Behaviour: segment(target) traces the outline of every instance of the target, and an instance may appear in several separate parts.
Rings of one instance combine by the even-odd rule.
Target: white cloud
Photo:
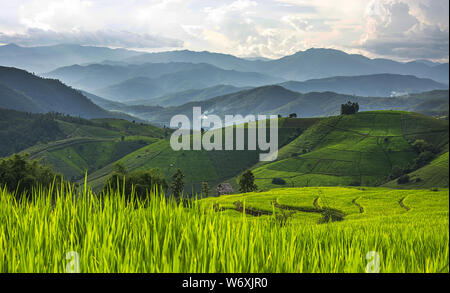
[[[15,38],[30,45],[45,42],[63,41],[72,43],[79,41],[109,46],[118,45],[136,48],[178,46],[183,42],[184,48],[194,50],[207,50],[245,56],[281,57],[312,46],[343,49],[351,53],[362,53],[371,57],[388,57],[396,59],[425,58],[440,60],[448,60],[448,0],[241,0],[129,0],[20,0],[16,1],[0,0],[2,9],[0,13],[0,31],[3,40]],[[30,33],[37,29],[39,33],[34,36]]]
[[[410,5],[404,2],[396,1],[383,1],[377,0],[370,3],[370,7],[376,7],[375,10],[367,9],[371,12],[375,11],[378,13],[367,13],[367,24],[366,34],[361,38],[360,42],[361,48],[378,55],[404,59],[410,59],[423,58],[439,60],[442,59],[448,59],[449,34],[448,27],[440,26],[439,23],[433,24],[420,17],[428,13],[419,8],[411,9]],[[433,9],[428,6],[428,9]],[[415,13],[420,16],[412,14]]]
[[[70,31],[58,32],[51,30],[45,30],[37,28],[28,29],[26,33],[20,34],[13,34],[9,35],[0,33],[0,42],[7,43],[14,43],[26,46],[66,44],[72,44],[115,47],[134,48],[150,48],[173,47],[183,47],[182,41],[145,34],[141,34],[124,31],[102,30],[92,31],[74,30]]]

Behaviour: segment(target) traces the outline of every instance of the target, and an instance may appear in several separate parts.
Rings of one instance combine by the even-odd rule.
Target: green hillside
[[[321,121],[306,131],[302,135],[280,150],[278,160],[267,164],[258,164],[253,170],[256,179],[256,183],[260,189],[269,189],[281,186],[273,183],[274,178],[279,178],[285,181],[285,187],[320,186],[347,186],[351,185],[360,186],[377,186],[390,180],[392,169],[396,166],[402,168],[409,166],[419,155],[411,145],[416,139],[422,139],[438,149],[443,148],[448,144],[448,121],[443,121],[418,114],[392,111],[360,112],[355,115],[330,117]]]
[[[449,187],[449,152],[447,151],[442,155],[435,159],[429,164],[415,171],[408,174],[410,178],[410,182],[403,184],[398,184],[396,180],[391,181],[384,185],[384,186],[392,188],[410,188],[415,189],[424,188]]]
[[[185,190],[190,193],[192,190],[199,191],[203,181],[207,182],[212,186],[227,180],[233,177],[254,165],[259,161],[259,151],[207,151],[203,150],[199,151],[173,151],[168,140],[162,140],[149,145],[129,154],[118,161],[130,170],[148,170],[152,168],[160,168],[163,172],[166,178],[170,178],[178,168],[182,169],[185,176]],[[284,118],[279,120],[279,145],[282,146],[292,141],[306,129],[316,123],[320,119],[294,119]],[[102,186],[108,175],[112,172],[115,163],[111,163],[103,168],[89,175],[88,179],[91,185],[97,189]]]
[[[45,164],[49,165],[57,172],[62,174],[66,179],[77,180],[83,178],[87,172],[93,172],[125,156],[130,153],[143,147],[158,141],[169,135],[171,131],[162,129],[149,125],[129,122],[125,120],[113,119],[101,119],[87,120],[75,118],[67,118],[59,117],[60,119],[52,120],[60,135],[53,140],[36,144],[22,151],[30,154],[32,159],[38,158],[42,159]]]
[[[52,114],[34,114],[21,112],[13,110],[0,109],[0,157],[12,155],[14,153],[39,143],[44,143],[65,138],[66,134],[58,127],[58,123],[54,120]]]

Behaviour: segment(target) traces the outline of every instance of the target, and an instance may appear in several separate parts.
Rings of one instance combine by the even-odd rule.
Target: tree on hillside
[[[56,186],[62,182],[62,176],[53,172],[49,167],[43,166],[39,160],[29,160],[29,154],[16,154],[11,157],[2,159],[0,161],[0,188],[5,188],[12,193],[17,191],[16,196],[18,198],[25,194],[30,194],[33,189],[39,187],[48,188],[55,182]]]
[[[290,115],[289,113],[289,118],[297,118],[297,114],[295,113],[291,113]]]
[[[177,169],[176,173],[172,176],[171,190],[173,197],[174,195],[177,199],[181,197],[184,190],[184,181],[183,183],[184,176],[181,170],[182,169]]]
[[[143,200],[154,190],[160,191],[160,189],[165,190],[169,187],[160,169],[156,168],[146,171],[141,170],[139,171],[130,172],[121,164],[119,163],[115,165],[115,171],[107,180],[104,186],[104,192],[106,193],[109,191],[111,195],[116,191],[122,192],[124,189],[125,193],[124,195],[127,202],[131,197],[131,195],[134,189],[136,198]]]
[[[208,197],[209,195],[210,190],[209,186],[207,182],[202,182],[202,192],[203,196]]]
[[[121,175],[126,175],[128,172],[126,168],[122,163],[119,162],[114,165],[114,172]]]
[[[412,143],[412,147],[419,153],[421,153],[427,151],[432,152],[436,152],[436,151],[433,146],[424,140],[422,139],[417,139]]]
[[[252,170],[248,170],[241,175],[239,180],[240,192],[244,193],[251,192],[257,190],[257,187],[254,182],[255,179],[253,173],[250,171]]]
[[[353,103],[350,101],[349,100],[346,104],[342,104],[341,107],[341,115],[349,115],[357,113],[359,110],[359,104],[357,103]]]

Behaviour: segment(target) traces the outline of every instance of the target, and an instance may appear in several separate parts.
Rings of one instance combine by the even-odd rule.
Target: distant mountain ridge
[[[387,74],[374,74],[376,75],[353,76],[341,76],[319,79],[314,79],[302,82],[291,81],[279,84],[290,90],[302,93],[331,91],[336,93],[361,96],[386,97],[413,93],[417,93],[434,90],[443,90],[448,89],[448,85],[436,82],[430,79],[419,78],[409,75]]]
[[[448,113],[449,95],[448,90],[426,92],[407,96],[390,98],[382,97],[365,97],[344,95],[331,92],[312,92],[303,94],[286,89],[278,85],[272,85],[255,88],[213,98],[205,101],[191,102],[176,107],[162,108],[155,107],[139,113],[140,118],[156,123],[167,124],[174,115],[183,114],[192,117],[192,107],[200,107],[204,113],[219,115],[223,119],[225,115],[235,115],[240,114],[244,116],[249,114],[258,115],[280,115],[285,116],[291,113],[295,113],[300,117],[321,117],[340,114],[340,105],[349,101],[358,102],[360,106],[360,111],[383,110],[398,110],[411,111],[431,114]]]
[[[184,70],[159,76],[160,77],[152,78],[138,76],[114,85],[93,92],[93,93],[112,100],[123,102],[134,100],[140,100],[144,99],[149,100],[165,95],[182,91],[196,89],[202,89],[219,85],[227,85],[237,87],[254,87],[278,83],[284,80],[263,74],[254,72],[243,72],[232,70],[225,70],[202,62],[201,66],[188,70]]]
[[[65,66],[90,63],[120,64],[167,63],[173,62],[188,63],[207,63],[223,69],[252,72],[259,72],[288,80],[302,81],[313,79],[337,76],[349,76],[379,74],[386,73],[408,75],[412,75],[422,78],[429,78],[442,83],[448,84],[449,76],[449,63],[440,64],[426,60],[418,60],[410,62],[399,62],[382,58],[373,59],[357,54],[349,54],[335,49],[313,48],[277,59],[269,60],[262,58],[240,58],[232,55],[205,51],[201,52],[183,50],[154,53],[145,53],[123,49],[112,49],[104,47],[98,47],[64,44],[52,46],[32,47],[23,47],[12,44],[0,46],[0,65],[16,67],[40,73],[47,72]]]
[[[393,74],[412,75],[422,78],[429,78],[442,83],[448,84],[449,75],[448,63],[437,65],[430,64],[429,62],[412,62],[404,63],[386,59],[371,59],[362,55],[354,54],[348,54],[342,51],[332,49],[312,48],[307,50],[298,52],[292,55],[283,57],[275,60],[248,60],[225,54],[206,52],[195,52],[186,50],[182,51],[174,51],[158,53],[146,53],[125,59],[124,61],[135,64],[139,64],[149,62],[153,63],[164,62],[179,62],[208,63],[226,69],[230,69],[242,71],[260,72],[289,80],[303,81],[311,79],[323,78],[337,76],[351,76],[389,73]]]
[[[46,77],[56,78],[75,87],[90,91],[94,91],[123,82],[130,79],[139,77],[156,78],[168,74],[175,73],[181,71],[200,69],[210,65],[204,64],[184,63],[171,62],[173,63],[147,63],[135,65],[131,64],[123,64],[117,65],[105,64],[73,65],[59,68],[50,72],[41,74]]]
[[[50,46],[24,47],[13,44],[0,46],[0,65],[4,66],[20,68],[32,72],[41,73],[50,71],[63,66],[93,62],[100,62],[104,60],[120,60],[141,54],[140,52],[123,49],[112,49],[105,47],[84,46],[71,44],[63,44]]]

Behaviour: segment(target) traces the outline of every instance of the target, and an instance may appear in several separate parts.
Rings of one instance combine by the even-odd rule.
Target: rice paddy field
[[[353,115],[329,117],[312,126],[301,135],[286,146],[280,149],[277,161],[258,165],[253,168],[257,186],[262,189],[270,189],[284,187],[274,184],[273,178],[282,178],[285,182],[285,187],[324,186],[379,186],[390,181],[389,177],[394,166],[404,167],[410,164],[417,158],[418,154],[411,145],[414,140],[421,139],[433,145],[443,153],[448,151],[448,121],[443,121],[415,113],[396,111],[368,111]],[[421,183],[411,186],[411,188],[448,187],[448,182],[445,178],[448,173],[448,161],[444,157],[432,167],[428,168],[419,174],[411,174],[415,178],[421,177]],[[388,187],[402,187],[392,184]],[[442,166],[446,161],[447,167]]]
[[[73,262],[77,261],[79,272],[125,273],[144,272],[152,273],[173,272],[201,273],[206,272],[251,273],[361,273],[365,272],[400,273],[448,273],[449,247],[449,189],[417,190],[395,190],[384,188],[309,187],[303,188],[277,189],[269,191],[194,200],[178,204],[154,191],[145,201],[127,205],[120,192],[106,195],[101,199],[84,185],[85,189],[76,191],[67,186],[53,193],[43,190],[34,191],[32,201],[18,200],[4,189],[0,191],[0,272],[65,272],[74,268]],[[279,220],[289,212],[286,222]]]

